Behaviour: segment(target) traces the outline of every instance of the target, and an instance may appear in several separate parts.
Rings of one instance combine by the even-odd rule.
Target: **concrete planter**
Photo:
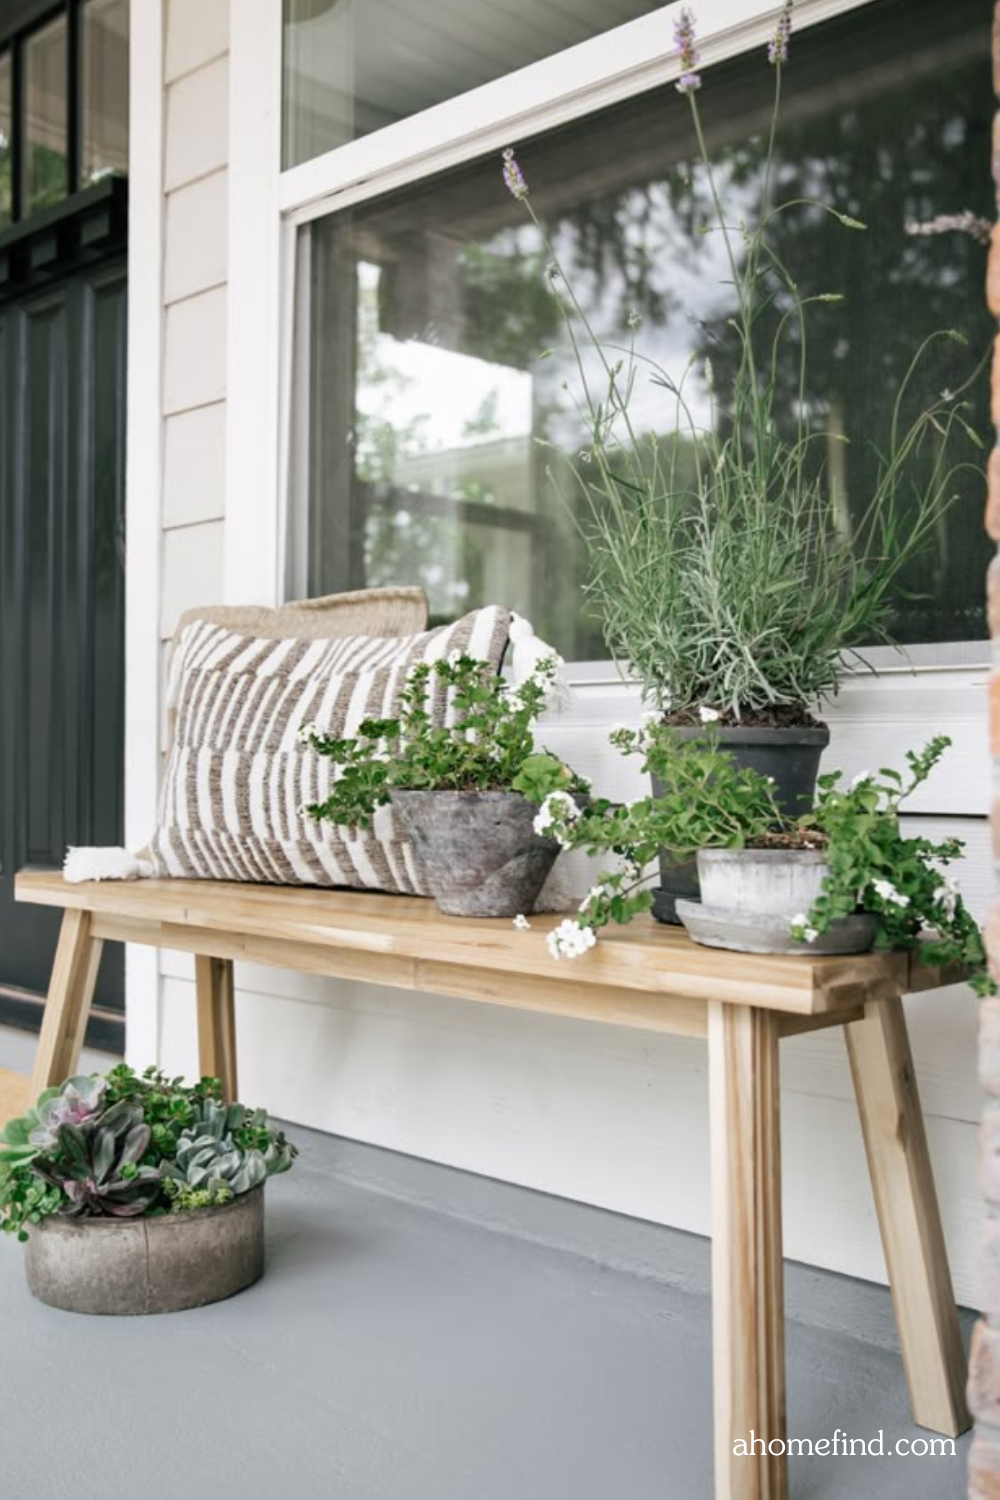
[[[859,914],[835,921],[828,931],[809,944],[796,943],[789,932],[791,917],[808,912],[821,891],[828,869],[823,852],[805,850],[746,849],[742,850],[702,850],[696,858],[701,891],[701,901],[678,900],[677,913],[691,936],[702,944],[744,952],[812,956],[864,952],[871,947],[877,929],[874,917]]]
[[[536,835],[532,826],[538,807],[516,792],[416,791],[392,791],[392,805],[424,871],[428,887],[442,912],[454,916],[509,917],[531,912],[559,852],[557,840]]]
[[[206,1305],[232,1296],[258,1280],[264,1271],[264,1189],[263,1185],[221,1207],[193,1212],[131,1219],[50,1217],[32,1228],[26,1250],[26,1269],[29,1288],[37,1299],[59,1309],[86,1314],[137,1315],[177,1311]]]
[[[791,820],[810,809],[814,795],[821,756],[830,740],[829,726],[821,725],[786,729],[733,725],[717,729],[720,748],[728,750],[740,766],[774,778],[775,799],[782,812]],[[681,921],[677,901],[698,901],[699,879],[695,861],[674,861],[664,850],[660,856],[660,887],[655,891],[652,911],[656,919],[667,924]],[[684,739],[702,737],[704,728],[693,727],[677,731]],[[653,794],[658,796],[663,787],[653,778]]]

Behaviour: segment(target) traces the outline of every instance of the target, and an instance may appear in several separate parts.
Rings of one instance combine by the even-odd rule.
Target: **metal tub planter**
[[[0,1227],[27,1242],[26,1269],[29,1290],[40,1301],[63,1310],[88,1314],[127,1316],[185,1310],[228,1298],[256,1282],[264,1272],[264,1185],[268,1177],[289,1169],[298,1151],[261,1111],[222,1101],[220,1079],[206,1077],[190,1087],[151,1068],[141,1078],[123,1064],[104,1075],[79,1075],[43,1092],[26,1114],[9,1121],[0,1133]]]
[[[26,1274],[31,1295],[50,1306],[77,1313],[124,1316],[172,1312],[198,1307],[229,1298],[257,1281],[264,1272],[264,1189],[262,1185],[220,1207],[134,1219],[48,1217],[32,1229],[26,1249]]]

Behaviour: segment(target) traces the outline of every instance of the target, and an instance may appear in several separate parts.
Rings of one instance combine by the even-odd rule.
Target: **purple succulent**
[[[141,1108],[119,1103],[97,1116],[90,1117],[80,1125],[64,1124],[59,1127],[52,1153],[47,1158],[37,1158],[32,1167],[36,1175],[62,1189],[67,1200],[58,1212],[68,1216],[136,1217],[148,1211],[162,1194],[162,1177],[158,1168],[140,1164],[150,1144],[150,1128],[143,1121]]]
[[[59,1129],[64,1125],[79,1126],[100,1112],[106,1087],[105,1080],[81,1075],[68,1079],[53,1096],[43,1100],[37,1108],[38,1124],[31,1132],[29,1138],[31,1145],[46,1151],[55,1145]]]

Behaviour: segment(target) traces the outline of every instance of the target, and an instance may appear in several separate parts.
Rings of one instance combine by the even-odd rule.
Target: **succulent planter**
[[[829,726],[821,725],[796,728],[726,726],[717,730],[720,747],[731,752],[740,767],[748,768],[774,780],[775,798],[780,809],[790,820],[809,810],[812,804],[822,754],[830,740]],[[677,924],[681,919],[677,906],[678,900],[697,901],[699,897],[699,872],[694,861],[674,861],[665,850],[660,855],[660,887],[654,892],[653,915],[660,922]],[[685,739],[704,735],[704,728],[693,727],[678,731]],[[657,796],[662,789],[654,777],[653,792]],[[795,912],[808,908],[794,907]]]
[[[507,792],[395,790],[392,794],[392,805],[422,867],[430,891],[442,912],[454,916],[509,917],[531,912],[559,852],[557,840],[536,834],[532,825],[538,808],[519,793]]]
[[[807,912],[820,894],[828,869],[823,852],[814,850],[746,849],[738,850],[703,850],[696,857],[701,891],[701,901],[678,900],[677,913],[695,942],[742,952],[810,956],[864,952],[871,947],[877,929],[874,917],[859,914],[834,921],[829,930],[807,945],[793,940],[790,931],[791,918]]]
[[[190,1212],[128,1218],[76,1218],[53,1216],[32,1227],[26,1250],[26,1270],[29,1289],[38,1300],[62,1310],[88,1314],[137,1315],[178,1311],[198,1307],[233,1296],[261,1278],[264,1270],[264,1189],[262,1185],[222,1206]]]

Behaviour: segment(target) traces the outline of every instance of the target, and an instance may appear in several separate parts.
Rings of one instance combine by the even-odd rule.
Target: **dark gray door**
[[[13,876],[24,865],[60,866],[68,844],[117,844],[122,838],[123,734],[123,663],[126,272],[122,257],[63,277],[0,306],[0,954],[0,1021],[36,1026],[58,934],[59,913],[13,903]],[[117,944],[104,960],[98,983],[95,1040],[116,1041],[113,1014],[123,1009],[123,969]]]

